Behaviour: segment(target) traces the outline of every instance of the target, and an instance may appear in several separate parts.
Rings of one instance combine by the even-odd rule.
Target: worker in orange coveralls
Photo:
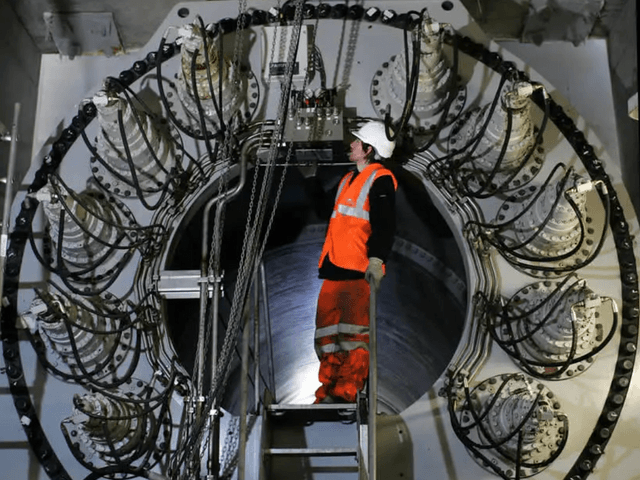
[[[391,251],[395,229],[395,194],[397,182],[391,171],[375,160],[390,158],[396,143],[387,139],[384,123],[371,120],[353,133],[356,138],[351,144],[350,160],[356,164],[356,169],[345,175],[339,184],[333,211],[319,263],[319,277],[324,280],[318,299],[315,338],[315,348],[320,360],[319,379],[322,385],[317,389],[315,403],[355,402],[357,392],[363,388],[369,369],[369,314],[370,282],[378,289],[385,272],[384,262]]]

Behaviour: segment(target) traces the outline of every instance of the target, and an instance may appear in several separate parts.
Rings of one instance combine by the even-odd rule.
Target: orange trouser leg
[[[322,384],[316,393],[316,401],[320,401],[329,394],[353,402],[358,391],[362,389],[368,374],[369,363],[368,342],[369,307],[369,284],[364,280],[340,281],[325,280],[319,296],[316,323],[315,347],[320,361],[319,379]]]
[[[319,380],[322,385],[317,389],[315,394],[317,403],[327,396],[333,394],[333,388],[338,378],[338,371],[345,357],[344,352],[333,353],[323,354],[320,359]]]
[[[338,378],[333,389],[334,395],[342,398],[352,403],[355,402],[357,393],[364,387],[364,383],[368,376],[369,370],[369,352],[362,348],[358,348],[349,352],[338,371]]]

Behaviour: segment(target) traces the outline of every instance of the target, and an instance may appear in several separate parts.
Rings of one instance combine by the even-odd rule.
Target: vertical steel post
[[[277,396],[275,379],[275,375],[273,355],[272,335],[269,309],[268,292],[265,267],[263,261],[260,264],[261,295],[264,314],[264,323],[266,327],[266,339],[268,352],[269,368],[269,376],[270,388],[273,400],[277,404]]]
[[[369,413],[368,440],[369,446],[368,459],[369,473],[368,480],[377,480],[376,464],[377,450],[377,433],[376,428],[377,406],[377,335],[376,312],[376,290],[373,282],[370,282],[370,309],[369,314],[370,318],[369,339],[369,352],[370,357],[369,374]]]
[[[259,306],[260,296],[259,267],[255,269],[254,278],[254,321],[253,325],[254,341],[253,339],[254,347],[254,411],[257,415],[260,401],[260,304]]]
[[[220,421],[220,416],[218,408],[217,401],[214,401],[212,405],[211,410],[209,413],[210,419],[210,432],[208,457],[208,467],[209,473],[206,478],[209,480],[218,480],[220,471],[219,456]]]
[[[11,141],[10,150],[7,168],[6,183],[0,239],[0,300],[4,297],[3,293],[4,281],[4,270],[6,259],[6,254],[10,221],[10,215],[13,193],[13,180],[17,153],[18,131],[18,124],[21,107],[21,103],[14,103],[14,113],[11,134]]]
[[[242,341],[242,358],[241,381],[240,427],[240,440],[238,462],[238,480],[245,480],[245,474],[247,431],[247,417],[248,395],[249,371],[249,356],[250,324],[249,319],[250,317],[248,309],[245,309],[245,317]]]

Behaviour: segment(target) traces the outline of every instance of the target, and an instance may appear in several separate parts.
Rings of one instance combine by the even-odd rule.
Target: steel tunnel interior
[[[451,230],[431,201],[422,183],[399,165],[389,165],[398,180],[396,199],[396,232],[393,248],[387,263],[387,273],[378,296],[378,350],[379,404],[381,412],[398,414],[422,396],[445,370],[457,347],[462,334],[467,302],[464,262]],[[264,255],[275,383],[275,400],[280,403],[312,403],[318,385],[318,360],[313,348],[316,302],[322,281],[318,277],[318,261],[338,182],[350,167],[320,166],[313,174],[295,167],[288,168]],[[223,300],[221,304],[219,349],[222,345],[245,227],[247,209],[251,195],[251,180],[255,172],[252,168],[248,173],[248,181],[238,197],[226,205],[221,266],[225,272]],[[182,300],[167,302],[167,321],[169,334],[179,360],[189,372],[193,370],[198,333],[199,300]],[[183,217],[167,263],[170,270],[199,269],[204,199]],[[240,341],[238,341],[222,406],[233,414],[239,414],[240,396]],[[269,357],[266,325],[261,325],[260,345],[261,389],[268,383]],[[271,188],[269,202],[273,203],[278,189],[275,181]],[[254,387],[251,383],[249,394],[253,399]],[[209,354],[205,363],[210,370]]]

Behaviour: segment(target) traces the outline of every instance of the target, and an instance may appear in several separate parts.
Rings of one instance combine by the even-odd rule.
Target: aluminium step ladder
[[[356,403],[314,404],[275,404],[267,405],[263,412],[261,480],[365,480],[367,476],[367,406],[366,397],[359,397]]]

